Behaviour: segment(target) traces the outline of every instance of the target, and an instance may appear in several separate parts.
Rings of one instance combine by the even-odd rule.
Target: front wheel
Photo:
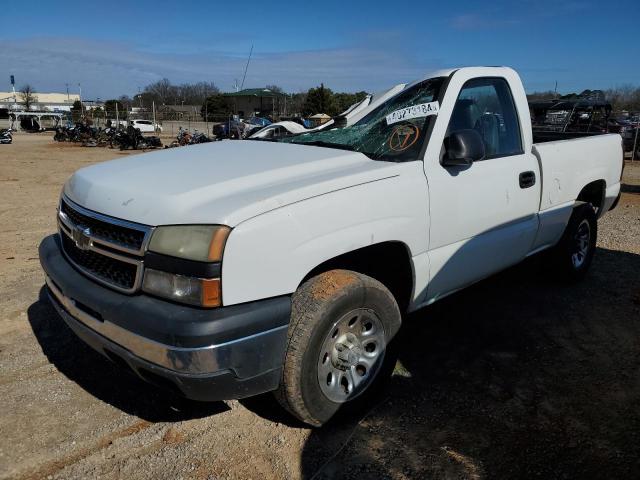
[[[389,377],[395,365],[396,357],[392,342],[398,331],[401,323],[400,311],[393,296],[385,286],[371,277],[347,270],[332,270],[312,278],[300,286],[292,298],[292,316],[288,335],[289,339],[280,387],[276,392],[276,397],[283,407],[303,422],[316,426],[324,424],[339,410],[361,405],[377,393]]]
[[[595,210],[591,204],[586,203],[575,207],[562,238],[554,250],[556,267],[561,275],[570,280],[581,280],[588,271],[595,253],[597,237],[597,220]]]

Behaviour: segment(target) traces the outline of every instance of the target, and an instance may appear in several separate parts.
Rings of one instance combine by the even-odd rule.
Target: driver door
[[[508,82],[503,77],[472,78],[463,84],[457,97],[442,141],[435,146],[441,149],[440,157],[431,154],[430,161],[424,160],[430,195],[430,281],[427,292],[427,301],[434,300],[518,262],[527,255],[534,240],[538,225],[537,213],[540,199],[538,161],[532,153],[523,151],[524,142],[515,103]],[[446,166],[441,163],[446,153],[445,148],[446,140],[453,132],[471,129],[478,131],[484,143],[485,158],[466,166]]]

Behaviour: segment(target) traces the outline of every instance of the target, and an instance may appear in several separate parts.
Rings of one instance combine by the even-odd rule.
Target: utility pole
[[[632,162],[635,161],[635,155],[637,148],[638,137],[638,133],[640,130],[640,125],[638,125],[635,130],[634,142],[633,147],[631,160]]]
[[[157,133],[156,126],[156,116],[155,105],[155,101],[152,101],[153,119],[153,127],[154,133]]]
[[[68,102],[70,102],[69,87],[69,84],[67,83],[65,83],[66,87],[67,99]]]
[[[206,135],[208,138],[209,136],[208,117],[208,92],[206,86],[205,88],[204,103],[205,115]]]
[[[82,94],[81,83],[78,83],[79,91],[79,100],[81,108],[81,118],[84,118],[84,108],[82,100]]]
[[[17,103],[17,101],[15,87],[15,80],[14,75],[10,75],[10,80],[12,87],[13,96],[14,100],[14,111]]]
[[[242,91],[244,84],[248,68],[252,53],[253,49],[253,44],[252,44],[247,62],[244,73],[242,83],[240,88]]]

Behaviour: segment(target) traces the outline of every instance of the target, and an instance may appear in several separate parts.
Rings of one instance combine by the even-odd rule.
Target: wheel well
[[[606,184],[604,180],[598,180],[588,184],[582,189],[577,198],[577,201],[582,201],[591,203],[595,208],[598,215],[603,205],[605,194],[606,188]]]
[[[320,273],[335,269],[342,269],[354,271],[371,277],[379,281],[387,287],[396,299],[401,312],[407,311],[413,291],[413,270],[408,249],[402,242],[384,242],[365,247],[343,254],[328,260],[319,265],[306,275],[301,284]]]

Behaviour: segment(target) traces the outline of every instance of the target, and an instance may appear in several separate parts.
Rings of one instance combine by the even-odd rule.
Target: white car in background
[[[292,121],[282,121],[266,126],[250,136],[249,139],[265,139],[278,138],[286,136],[293,135],[310,131],[310,130],[299,124]]]
[[[352,105],[346,110],[322,125],[312,129],[308,129],[298,123],[290,121],[277,122],[270,125],[249,136],[250,139],[258,139],[275,138],[309,132],[313,132],[333,128],[342,128],[354,124],[383,103],[404,89],[406,85],[404,82],[381,92],[367,95],[363,100]]]
[[[154,131],[154,125],[152,121],[146,120],[131,120],[131,125],[135,128],[139,129],[141,133],[147,133],[162,132],[162,126],[156,122],[155,127]]]
[[[355,124],[373,110],[390,98],[397,94],[405,88],[406,83],[400,83],[386,90],[372,94],[367,95],[363,100],[351,106],[345,111],[313,130],[324,130],[330,128],[341,128]]]

